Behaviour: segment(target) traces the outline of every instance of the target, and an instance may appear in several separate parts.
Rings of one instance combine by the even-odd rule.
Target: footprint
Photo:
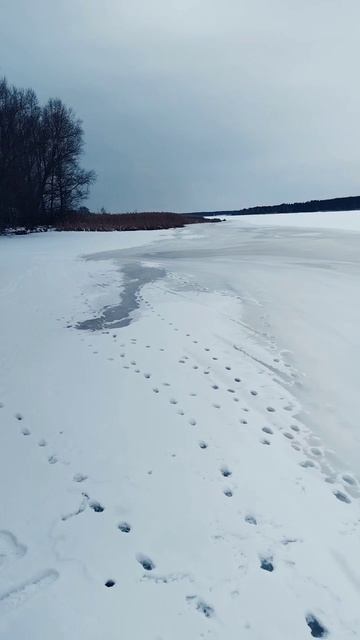
[[[299,463],[303,468],[313,468],[315,467],[315,463],[311,460],[306,460]]]
[[[178,404],[178,401],[176,399],[172,398],[171,398],[169,402],[170,402],[170,404],[174,405]]]
[[[289,432],[285,432],[283,433],[284,437],[286,437],[288,439],[293,440],[294,438],[293,434],[292,434]]]
[[[258,392],[254,390],[252,390],[250,391],[251,395],[256,396],[258,395]]]
[[[273,406],[268,406],[267,409],[268,412],[275,412],[275,408],[271,407]]]
[[[227,488],[223,490],[223,492],[226,497],[232,497],[233,495],[233,493],[231,489]]]
[[[212,385],[212,387],[214,390],[218,390],[219,388],[220,387],[216,384]]]
[[[109,579],[105,582],[105,586],[108,588],[112,588],[111,587],[115,586],[116,582],[114,580],[110,579]]]
[[[225,366],[225,369],[229,371],[231,370],[231,367],[229,366]]]
[[[291,427],[290,427],[293,431],[298,432],[300,431],[300,428],[296,425],[291,425]]]
[[[159,390],[156,386],[154,389],[153,387],[153,392],[157,394],[159,393]]]
[[[312,454],[319,457],[322,456],[322,450],[317,447],[312,447],[310,450]]]
[[[118,528],[121,532],[125,533],[129,533],[131,530],[131,526],[129,523],[125,522],[121,522],[120,524],[119,522]]]
[[[23,428],[22,430],[22,434],[25,436],[29,436],[31,433],[29,429],[27,428]]]
[[[215,615],[215,611],[213,607],[200,598],[196,596],[186,596],[186,601],[190,603],[194,603],[197,610],[202,613],[205,617],[210,618],[214,617]]]
[[[155,565],[153,561],[147,556],[143,554],[139,553],[135,556],[137,560],[146,571],[152,571],[155,567]]]
[[[228,477],[232,475],[232,472],[227,468],[229,467],[223,466],[220,470],[222,475],[225,477]]]
[[[206,449],[208,446],[208,444],[204,441],[200,441],[199,443],[199,447],[202,449]]]
[[[190,418],[189,423],[191,426],[196,426],[197,423],[195,419],[191,419]]]
[[[23,419],[23,418],[22,414],[18,413],[17,414],[16,412],[15,417],[18,421],[22,421]]]
[[[334,492],[335,497],[340,501],[348,504],[352,502],[351,501],[349,497],[341,491],[338,490]]]
[[[39,448],[40,447],[44,447],[47,446],[47,443],[45,439],[41,439],[38,443]]]
[[[235,393],[235,390],[234,390],[230,388],[229,388],[226,390],[230,393]]]
[[[306,622],[311,631],[311,635],[316,638],[323,638],[327,637],[328,633],[327,629],[325,628],[313,614],[308,614],[306,617]]]
[[[242,382],[241,381],[241,379],[237,377],[233,379],[235,380],[234,381],[238,383]]]
[[[212,406],[217,409],[220,409],[221,407],[222,406],[216,403],[212,403],[214,404]]]
[[[269,427],[266,426],[262,428],[262,431],[268,434],[273,434],[273,430]]]
[[[271,444],[270,441],[264,438],[264,439],[261,440],[261,443],[265,445],[269,445]]]
[[[53,464],[52,465],[57,463],[58,461],[58,459],[56,455],[51,455],[48,459],[49,464]]]
[[[248,424],[247,420],[243,419],[240,419],[240,423],[244,425]]]
[[[342,477],[343,480],[348,484],[353,486],[356,485],[356,481],[352,476],[348,474],[344,474]]]
[[[88,479],[88,476],[84,474],[80,473],[76,473],[73,477],[73,481],[77,483],[79,483],[83,482]]]
[[[257,521],[255,517],[251,515],[247,515],[246,517],[245,515],[245,521],[249,524],[253,525],[257,525]]]
[[[95,512],[97,513],[101,513],[103,512],[105,508],[101,505],[101,503],[95,500],[91,500],[89,503],[90,508]]]
[[[271,556],[269,557],[260,558],[260,565],[261,569],[266,570],[264,571],[273,572],[274,570],[273,559]]]
[[[151,374],[149,373],[144,373],[144,375],[145,379],[149,379],[151,378]]]

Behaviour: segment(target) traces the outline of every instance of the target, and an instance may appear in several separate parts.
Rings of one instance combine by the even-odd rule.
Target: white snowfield
[[[0,239],[0,475],[1,497],[0,538],[0,640],[305,640],[318,637],[340,640],[360,639],[360,394],[360,213],[234,217],[221,224],[198,225],[175,231],[103,233],[52,233]]]

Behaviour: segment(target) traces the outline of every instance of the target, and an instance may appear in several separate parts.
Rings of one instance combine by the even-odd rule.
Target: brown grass
[[[195,217],[168,212],[153,212],[122,214],[107,214],[75,213],[75,212],[58,219],[55,225],[56,229],[60,231],[108,231],[149,230],[174,228],[196,223],[209,222],[200,217]]]

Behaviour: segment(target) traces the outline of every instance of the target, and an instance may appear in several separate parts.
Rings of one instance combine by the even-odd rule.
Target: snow
[[[241,217],[242,223],[262,226],[271,226],[302,227],[315,229],[316,228],[334,229],[354,231],[360,231],[360,211],[353,211],[349,212],[316,212],[284,214],[264,214],[245,216]]]
[[[0,639],[5,639],[170,640],[196,639],[303,640],[319,636],[344,640],[360,638],[359,589],[359,401],[356,393],[359,376],[359,264],[360,216],[336,214],[297,216],[267,216],[265,227],[248,218],[237,218],[218,225],[200,225],[173,231],[105,233],[51,233],[0,239],[0,484],[2,492],[0,535]],[[95,318],[98,322],[96,332],[83,328]]]

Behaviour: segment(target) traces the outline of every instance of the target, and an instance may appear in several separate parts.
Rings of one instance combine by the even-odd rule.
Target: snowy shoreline
[[[118,638],[164,640],[208,638],[262,640],[272,637],[306,640],[316,628],[342,640],[358,638],[360,577],[357,569],[359,524],[357,468],[352,464],[359,451],[355,404],[358,301],[349,297],[358,284],[358,219],[349,213],[348,231],[327,227],[312,213],[297,231],[293,216],[267,230],[257,228],[260,218],[231,220],[228,224],[162,231],[113,234],[49,233],[41,237],[0,238],[1,351],[0,356],[1,485],[5,490],[0,538],[0,638]],[[79,331],[76,324],[101,317],[103,308],[117,312],[96,325],[97,331]],[[136,265],[159,272],[137,284]],[[310,300],[315,311],[313,334],[308,312]],[[130,311],[130,322],[121,327],[115,324]],[[118,307],[129,291],[130,307]],[[328,264],[327,252],[334,254],[334,264]],[[313,351],[319,360],[319,371],[312,360]]]

